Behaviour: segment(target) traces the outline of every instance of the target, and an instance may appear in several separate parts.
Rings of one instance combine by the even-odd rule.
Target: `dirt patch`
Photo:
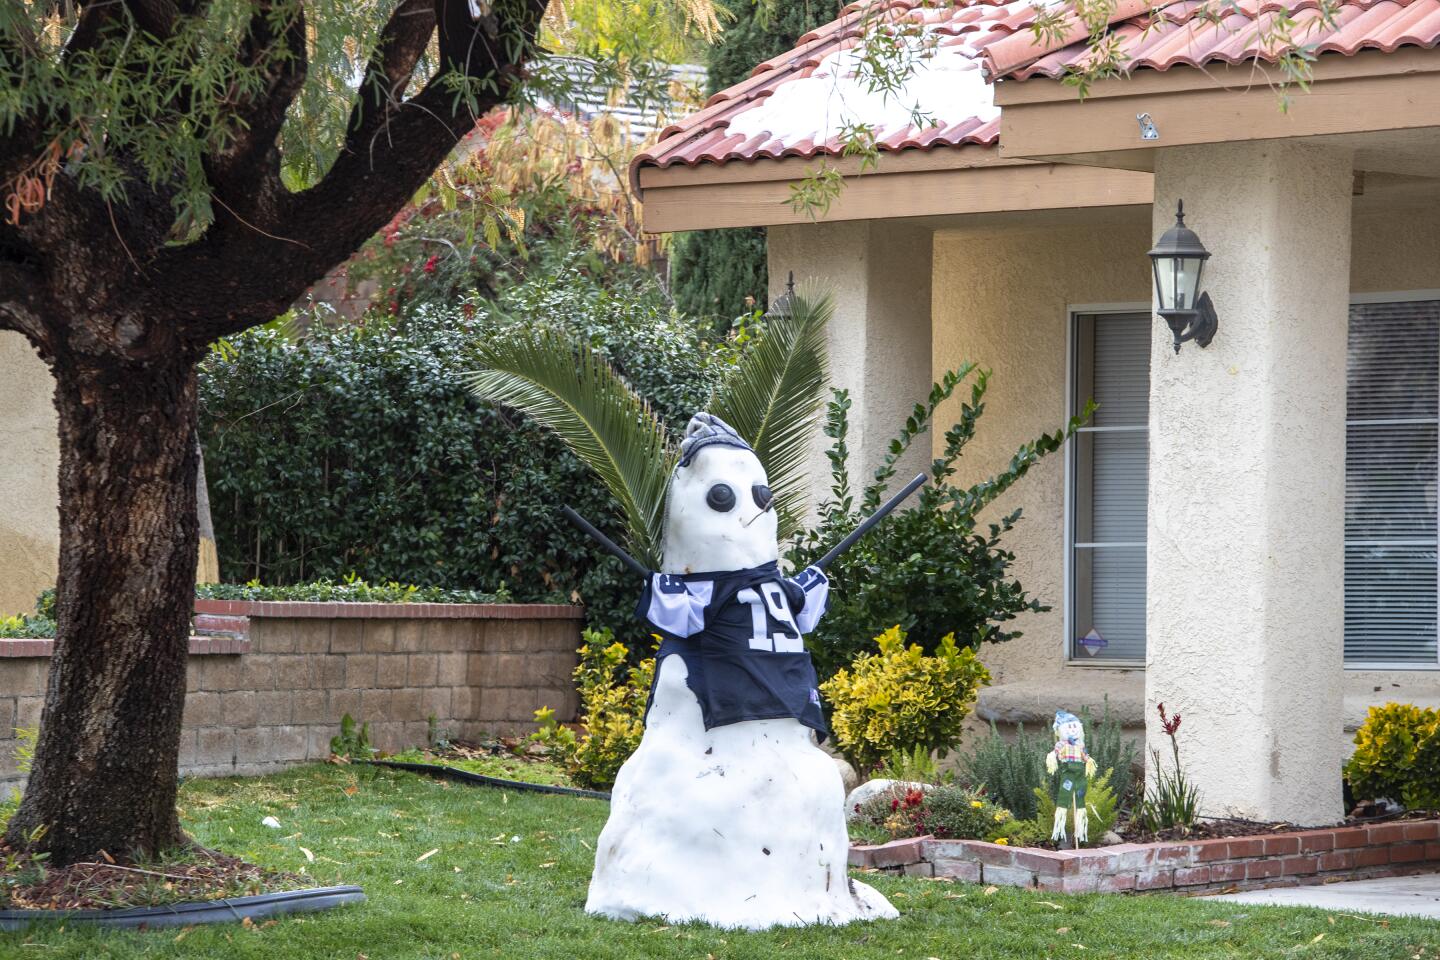
[[[183,858],[142,863],[84,862],[56,868],[0,844],[0,907],[11,909],[67,910],[128,908],[213,900],[312,887],[314,882],[298,875],[270,870],[221,853],[197,849]]]
[[[1128,826],[1118,832],[1128,842],[1147,842],[1239,838],[1321,829],[1362,826],[1384,823],[1429,820],[1436,815],[1432,811],[1407,811],[1403,813],[1374,816],[1351,816],[1337,823],[1314,826],[1302,826],[1286,822],[1261,822],[1229,818],[1206,820],[1191,828],[1176,828],[1150,833]]]

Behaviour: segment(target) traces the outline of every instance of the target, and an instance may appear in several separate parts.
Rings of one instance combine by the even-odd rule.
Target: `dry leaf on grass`
[[[424,853],[417,858],[416,862],[422,862],[431,857],[439,852],[439,848],[434,848]]]

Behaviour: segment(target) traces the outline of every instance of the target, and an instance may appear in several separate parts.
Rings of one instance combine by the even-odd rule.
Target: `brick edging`
[[[188,643],[188,654],[194,656],[219,655],[235,655],[249,653],[251,649],[251,641],[247,638],[212,636],[190,636]],[[33,658],[49,658],[53,655],[54,639],[0,639],[0,659]]]
[[[1183,893],[1213,892],[1217,890],[1325,883],[1339,880],[1440,870],[1440,823],[1440,819],[1317,829],[1261,836],[1180,842],[1128,843],[1109,847],[1059,851],[1012,847],[978,841],[910,838],[876,846],[851,846],[851,866],[1072,893],[1165,890]]]
[[[196,599],[194,610],[198,614],[279,618],[376,619],[582,619],[584,614],[583,606],[563,604],[473,604],[265,601],[243,601]]]

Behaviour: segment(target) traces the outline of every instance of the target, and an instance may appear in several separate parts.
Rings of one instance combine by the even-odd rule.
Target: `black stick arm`
[[[840,555],[881,521],[916,490],[925,483],[927,477],[923,474],[918,475],[900,491],[881,506],[855,529],[812,566],[825,570]]]
[[[562,506],[562,513],[574,525],[619,559],[627,568],[638,576],[648,579],[651,572],[631,556],[622,548],[568,506]]]

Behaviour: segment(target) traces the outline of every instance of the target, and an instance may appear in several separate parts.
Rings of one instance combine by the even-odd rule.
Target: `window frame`
[[[1066,443],[1064,452],[1063,543],[1063,566],[1061,654],[1064,666],[1091,669],[1131,670],[1145,667],[1145,660],[1080,658],[1075,655],[1073,637],[1076,593],[1075,586],[1075,528],[1077,517],[1075,497],[1077,444],[1072,441]],[[1078,317],[1111,314],[1146,313],[1155,319],[1151,300],[1067,305],[1065,321],[1065,422],[1080,414],[1075,395],[1078,375]],[[1147,452],[1149,426],[1147,421]]]
[[[1348,339],[1349,308],[1356,305],[1379,304],[1396,304],[1440,301],[1440,289],[1419,289],[1399,291],[1383,291],[1351,294],[1347,303],[1347,345]],[[1434,673],[1440,670],[1440,643],[1437,643],[1436,663],[1426,665],[1409,662],[1377,661],[1343,661],[1343,670]],[[1342,591],[1343,587],[1343,548],[1344,540],[1342,531]],[[1437,578],[1440,578],[1440,563],[1437,563]],[[1346,420],[1347,436],[1349,423],[1348,414]]]

